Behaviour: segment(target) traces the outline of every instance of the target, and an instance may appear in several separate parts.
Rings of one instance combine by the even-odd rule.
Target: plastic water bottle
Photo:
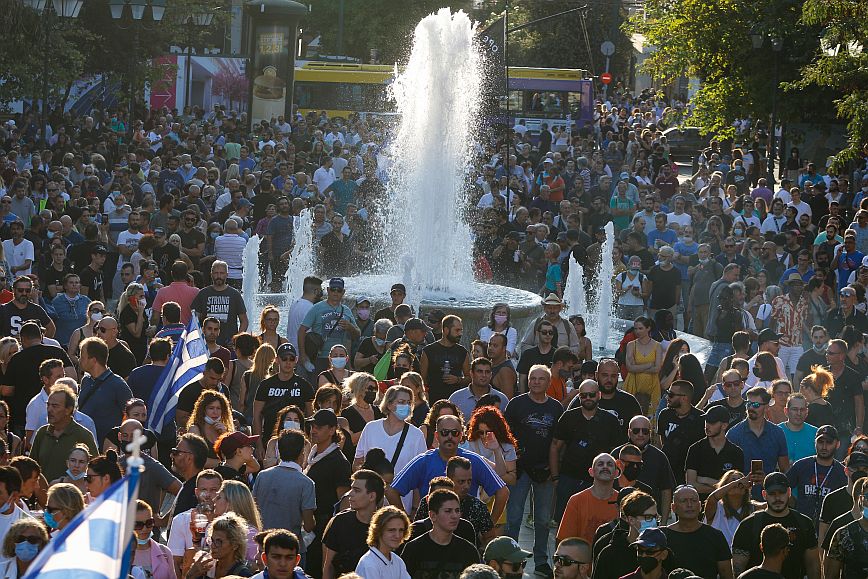
[[[443,365],[442,370],[442,375],[444,378],[450,375],[451,373],[451,364],[449,360],[446,360]]]

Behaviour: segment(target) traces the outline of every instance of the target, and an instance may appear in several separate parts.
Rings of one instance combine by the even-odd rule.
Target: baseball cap
[[[625,486],[618,489],[617,494],[617,503],[620,505],[625,498],[634,492],[639,490],[632,486]]]
[[[839,435],[837,430],[834,426],[830,425],[825,425],[820,427],[817,431],[815,435],[815,441],[823,437],[831,438],[833,440],[840,440]]]
[[[328,287],[330,289],[345,289],[345,284],[344,279],[339,277],[334,277],[329,280]]]
[[[106,246],[102,244],[96,244],[91,251],[93,253],[98,253],[107,254],[108,250]]]
[[[356,306],[366,301],[369,305],[372,301],[368,298],[363,296],[359,296],[355,301]]]
[[[668,548],[668,542],[665,534],[659,527],[652,527],[644,530],[640,533],[637,540],[630,545],[633,546],[637,546],[649,549],[664,549]]]
[[[707,411],[703,415],[705,422],[711,423],[726,422],[728,423],[730,419],[730,414],[728,410],[722,406],[717,405],[709,407]]]
[[[620,173],[619,178],[622,180],[629,180],[630,178],[630,173],[625,171]]]
[[[423,330],[427,331],[427,327],[423,321],[419,318],[415,317],[409,319],[404,325],[404,332],[415,330]]]
[[[847,467],[851,469],[858,468],[868,467],[868,455],[863,452],[859,451],[854,451],[847,457],[844,462]]]
[[[768,491],[773,491],[786,490],[790,488],[789,480],[786,475],[780,472],[773,472],[766,476],[763,482],[763,490]]]
[[[226,433],[220,436],[214,445],[215,452],[220,456],[227,458],[232,458],[238,449],[255,444],[260,439],[259,435],[248,436],[240,431],[235,431],[230,433]]]
[[[253,205],[251,201],[247,199],[242,197],[238,202],[239,207],[250,207]]]
[[[329,408],[323,408],[316,412],[313,416],[307,419],[307,422],[319,426],[328,426],[337,427],[337,417],[333,410]]]
[[[758,344],[761,344],[765,342],[776,341],[780,340],[781,334],[775,332],[769,328],[765,328],[759,333],[758,340]]]
[[[397,291],[406,294],[406,288],[404,284],[400,283],[396,283],[391,286],[390,293],[396,292]]]
[[[543,164],[554,164],[554,161],[550,158],[546,158],[545,160],[544,158]]]
[[[297,351],[295,346],[289,342],[282,344],[278,347],[276,352],[278,357],[288,354],[297,357]]]
[[[484,550],[483,559],[486,561],[505,561],[513,563],[519,563],[530,557],[532,553],[522,549],[514,539],[508,536],[500,536],[490,541]]]
[[[160,236],[165,235],[165,231],[164,228],[158,227],[153,229],[153,234],[156,236]]]

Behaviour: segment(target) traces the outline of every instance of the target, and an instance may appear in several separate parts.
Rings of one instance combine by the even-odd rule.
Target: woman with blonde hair
[[[14,278],[11,272],[11,269],[5,257],[5,253],[2,242],[0,245],[0,268],[2,268],[2,276],[6,278],[6,284],[7,288],[11,288],[14,280]]]
[[[249,370],[245,371],[242,377],[242,386],[239,395],[240,400],[244,400],[244,414],[249,424],[253,422],[253,402],[260,383],[268,377],[274,372],[274,363],[277,356],[275,348],[269,344],[266,343],[259,346],[253,356],[253,364]]]
[[[240,481],[232,480],[225,480],[222,484],[214,499],[214,516],[220,516],[232,512],[244,519],[248,526],[248,535],[246,560],[255,560],[258,547],[255,538],[262,528],[262,523],[259,511],[249,487]]]
[[[5,559],[0,565],[0,575],[6,579],[17,579],[25,575],[31,563],[50,540],[45,526],[34,518],[27,517],[18,520],[11,524],[3,540],[2,554]]]
[[[411,532],[409,519],[405,512],[394,506],[385,506],[376,511],[372,516],[368,531],[367,542],[369,549],[360,559],[356,569],[356,575],[367,578],[384,577],[406,579],[411,578],[404,562],[398,555],[397,551],[403,543],[410,538]]]
[[[751,480],[738,470],[728,470],[721,478],[715,486],[715,490],[708,496],[705,502],[705,515],[706,523],[722,532],[731,546],[738,524],[755,510],[755,506],[751,500],[751,492],[752,484]]]
[[[79,346],[82,341],[96,335],[95,328],[98,323],[106,314],[106,308],[103,302],[99,301],[92,301],[88,304],[87,311],[87,318],[83,326],[74,331],[70,337],[67,352],[74,365],[78,367],[79,359]]]
[[[410,388],[413,393],[414,405],[411,417],[411,422],[414,426],[419,427],[424,423],[427,415],[430,410],[422,376],[419,373],[412,371],[405,372],[397,382],[401,385]]]
[[[118,302],[117,309],[117,318],[120,331],[119,338],[127,343],[135,356],[138,364],[142,364],[146,356],[148,339],[145,331],[148,327],[148,320],[145,312],[147,305],[144,288],[141,284],[132,282],[124,290]]]
[[[195,404],[187,424],[187,432],[202,436],[208,444],[208,457],[205,468],[215,468],[219,461],[214,448],[214,444],[223,433],[234,431],[234,426],[230,403],[224,394],[215,391],[205,390],[200,395]]]
[[[382,412],[374,404],[377,398],[379,390],[377,380],[373,375],[359,371],[346,379],[343,385],[345,391],[349,393],[352,403],[342,411],[341,415],[347,419],[350,428],[352,443],[357,445],[364,428],[367,423],[383,418]]]
[[[201,551],[194,556],[193,563],[185,575],[185,579],[220,579],[234,575],[249,577],[252,573],[245,563],[248,545],[247,539],[248,533],[248,526],[241,516],[231,512],[227,512],[213,520],[209,528],[206,543],[210,545],[210,552]]]
[[[46,525],[53,531],[59,531],[66,527],[72,519],[84,509],[84,494],[75,486],[68,483],[58,483],[48,489],[47,499],[43,517]]]
[[[834,377],[827,369],[819,365],[811,366],[811,372],[800,382],[800,393],[803,394],[808,404],[808,413],[805,422],[817,427],[828,424],[834,424],[834,413],[831,405],[826,398],[834,386]]]
[[[287,338],[280,335],[277,331],[280,321],[280,312],[274,305],[268,305],[261,312],[259,321],[260,333],[257,337],[259,338],[262,344],[270,344],[276,350],[282,344],[288,342]]]
[[[0,341],[0,379],[2,379],[5,374],[8,363],[11,357],[20,350],[20,345],[17,339],[13,337],[3,337]]]

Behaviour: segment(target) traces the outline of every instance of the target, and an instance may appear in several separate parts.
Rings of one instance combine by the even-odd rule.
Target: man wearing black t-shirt
[[[704,523],[700,519],[702,512],[700,496],[696,489],[688,486],[679,488],[673,495],[673,509],[677,517],[677,522],[662,528],[667,537],[668,545],[674,556],[677,566],[689,569],[697,576],[708,578],[732,579],[732,555],[726,538],[721,531]]]
[[[600,393],[599,408],[608,412],[617,418],[624,434],[624,440],[626,440],[628,425],[633,418],[642,414],[640,406],[634,395],[618,388],[619,375],[620,370],[617,361],[611,358],[603,358],[599,363],[596,373],[596,380],[600,387]],[[576,396],[570,403],[568,410],[579,405],[580,401]]]
[[[668,401],[667,406],[661,413],[658,419],[658,432],[662,442],[661,447],[668,458],[678,484],[685,484],[685,461],[689,447],[703,437],[704,431],[704,422],[701,413],[691,403],[694,388],[690,382],[683,380],[676,380],[671,384],[667,394]]]
[[[631,419],[628,426],[628,443],[617,448],[612,451],[613,455],[620,456],[622,450],[629,445],[633,445],[641,451],[641,463],[637,481],[646,485],[652,489],[650,493],[656,501],[662,520],[668,520],[671,506],[673,489],[675,485],[675,476],[666,454],[651,443],[651,424],[647,417],[640,414]]]
[[[549,453],[549,464],[552,480],[557,481],[557,504],[554,519],[561,520],[567,502],[571,496],[588,487],[591,483],[589,470],[595,457],[602,453],[606,453],[620,442],[621,429],[617,419],[609,413],[598,408],[599,387],[596,381],[586,380],[580,385],[578,396],[582,407],[566,411],[559,419],[554,429],[552,442]]]
[[[737,369],[732,368],[723,373],[721,378],[723,390],[725,398],[710,403],[709,408],[716,406],[723,408],[728,412],[728,419],[727,430],[745,419],[747,415],[746,401],[741,394],[743,389],[744,383]]]
[[[725,435],[729,425],[730,414],[721,406],[711,406],[704,415],[706,437],[696,442],[689,447],[686,457],[685,465],[686,471],[686,483],[695,487],[703,499],[715,490],[715,486],[725,473],[732,469],[741,469],[744,464],[744,453],[738,446],[728,440]]]
[[[89,298],[93,301],[105,301],[102,269],[105,264],[107,256],[107,249],[105,245],[99,243],[92,246],[90,253],[90,263],[80,271],[81,293]]]
[[[527,391],[528,374],[531,367],[537,365],[551,366],[555,348],[553,342],[555,331],[554,325],[547,320],[543,320],[537,323],[536,334],[536,346],[529,347],[522,352],[516,370],[519,376],[519,392],[523,392]]]
[[[458,317],[453,315],[447,315],[442,320],[442,338],[424,348],[420,360],[420,373],[429,389],[429,400],[431,404],[442,399],[447,399],[456,391],[469,385],[470,381],[470,357],[466,348],[460,344],[463,332],[462,320]]]
[[[290,343],[284,343],[277,348],[278,361],[278,373],[264,380],[260,383],[255,396],[253,410],[253,434],[261,434],[260,443],[262,449],[273,431],[278,411],[286,406],[291,405],[296,405],[308,415],[312,414],[312,401],[315,393],[309,383],[295,373],[297,358],[297,349]]]
[[[29,320],[34,320],[40,322],[44,329],[45,336],[53,337],[55,333],[55,324],[42,307],[30,300],[36,297],[33,292],[33,283],[31,279],[20,275],[13,283],[14,299],[8,303],[0,307],[0,336],[17,336],[23,323]],[[36,386],[38,392],[38,380]]]
[[[461,518],[460,503],[457,494],[449,490],[441,489],[429,494],[429,516],[432,522],[432,530],[411,541],[405,545],[400,555],[406,565],[408,574],[415,579],[457,579],[465,568],[475,563],[479,563],[479,553],[472,544],[454,534]]]
[[[783,579],[781,572],[784,561],[788,557],[791,547],[789,543],[789,533],[787,529],[778,523],[773,523],[764,528],[760,537],[760,549],[762,553],[762,560],[761,564],[746,571],[738,576],[738,579]]]
[[[820,514],[819,533],[820,543],[825,541],[831,523],[838,517],[852,509],[854,502],[852,497],[855,481],[864,477],[868,477],[868,454],[858,451],[854,451],[843,461],[848,482],[846,486],[830,493],[824,497]]]
[[[350,508],[339,513],[330,520],[323,533],[322,540],[323,563],[322,568],[322,579],[334,579],[345,573],[354,571],[361,557],[369,549],[366,540],[371,519],[384,495],[385,483],[379,475],[372,471],[363,469],[353,473],[349,499]]]
[[[781,573],[786,579],[802,579],[807,575],[807,579],[820,579],[820,569],[817,538],[813,523],[810,518],[789,508],[788,504],[792,495],[787,477],[783,473],[773,472],[765,477],[762,494],[767,503],[766,509],[754,512],[740,522],[734,535],[732,544],[734,573],[740,574],[750,567],[760,564],[762,557],[760,549],[761,532],[767,526],[773,523],[780,523],[788,531],[790,548],[783,562]]]

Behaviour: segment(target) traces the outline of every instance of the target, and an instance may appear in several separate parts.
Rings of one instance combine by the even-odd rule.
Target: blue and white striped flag
[[[179,393],[184,387],[198,380],[202,377],[206,363],[209,357],[209,352],[202,336],[197,317],[194,312],[185,330],[180,336],[169,361],[162,372],[153,390],[148,404],[149,412],[147,428],[159,434],[166,424],[174,419]]]
[[[139,469],[131,468],[126,476],[115,483],[79,514],[56,536],[47,545],[33,561],[23,579],[116,579],[126,576],[130,562],[130,544],[132,540],[140,478]]]

